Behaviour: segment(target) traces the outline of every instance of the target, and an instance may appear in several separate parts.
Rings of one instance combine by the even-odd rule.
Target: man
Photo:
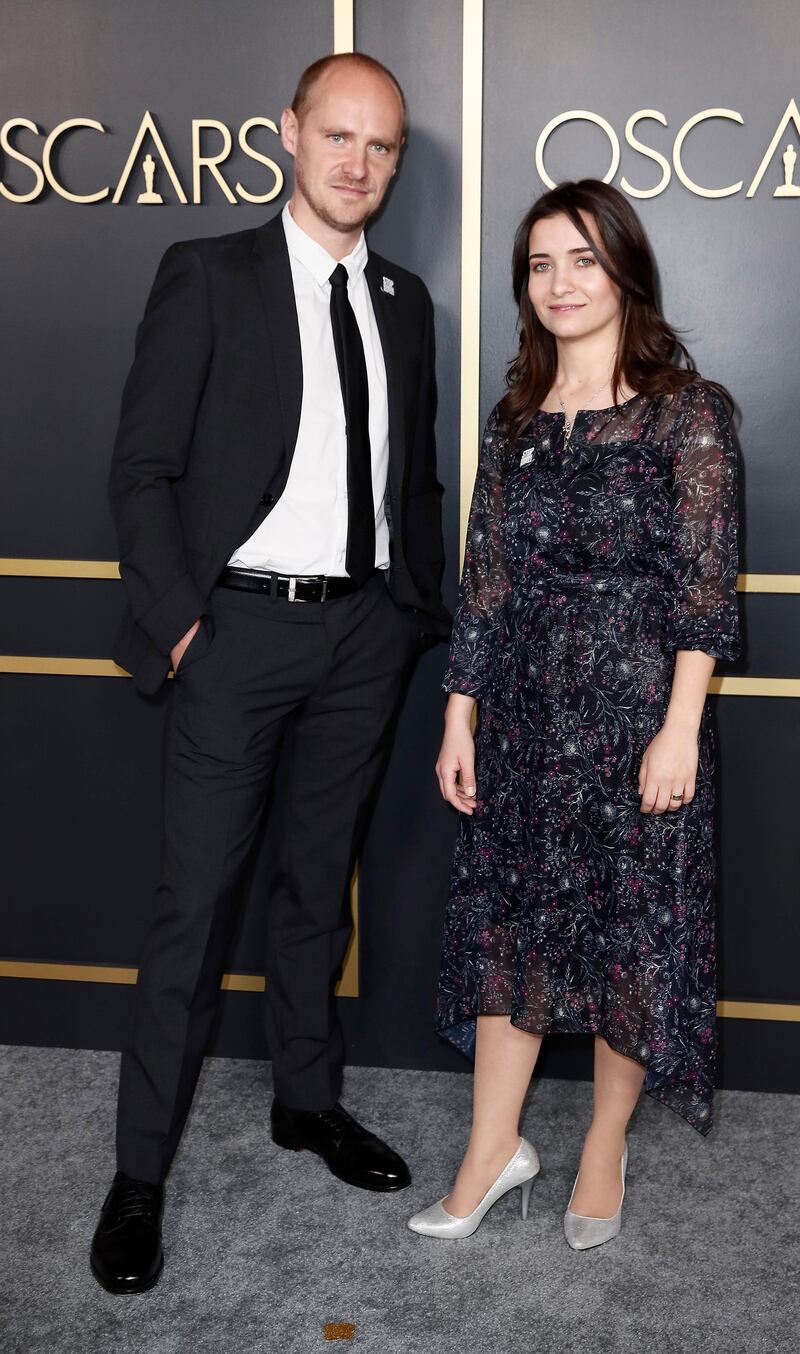
[[[295,160],[294,193],[281,214],[257,230],[174,245],[161,264],[137,339],[136,357],[124,393],[110,488],[130,609],[114,655],[144,692],[156,691],[172,666],[175,675],[166,750],[164,848],[155,911],[139,970],[134,1041],[122,1059],[117,1128],[118,1169],[94,1238],[91,1259],[95,1278],[111,1292],[140,1292],[156,1283],[162,1267],[163,1184],[186,1120],[219,997],[220,978],[281,743],[288,738],[291,758],[268,913],[266,1023],[274,1076],[271,1136],[282,1147],[315,1151],[341,1180],[372,1191],[402,1189],[411,1180],[404,1161],[338,1105],[344,1052],[332,994],[350,934],[349,882],[389,745],[392,724],[414,659],[426,644],[447,636],[450,621],[441,599],[440,487],[435,476],[432,305],[421,280],[367,251],[362,228],[379,207],[395,171],[405,133],[405,97],[391,73],[368,57],[325,57],[307,70],[281,123],[282,141]]]

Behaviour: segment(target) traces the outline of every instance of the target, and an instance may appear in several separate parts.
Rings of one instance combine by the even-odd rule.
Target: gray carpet
[[[354,1068],[347,1076],[345,1104],[407,1156],[415,1176],[412,1188],[396,1196],[371,1195],[336,1182],[316,1157],[276,1149],[268,1137],[269,1067],[252,1061],[208,1060],[191,1121],[170,1178],[165,1229],[167,1264],[162,1281],[149,1295],[116,1299],[98,1288],[90,1275],[86,1251],[111,1173],[117,1055],[8,1047],[0,1051],[2,1210],[2,1354],[304,1354],[325,1349],[359,1349],[379,1354],[494,1354],[641,1351],[652,1354],[790,1354],[800,1348],[798,1169],[800,1162],[800,1097],[730,1093],[720,1096],[717,1128],[705,1141],[664,1108],[646,1101],[637,1112],[630,1136],[629,1185],[621,1237],[594,1252],[572,1253],[563,1240],[561,1219],[574,1174],[591,1095],[588,1084],[544,1081],[534,1085],[523,1125],[544,1162],[526,1224],[519,1219],[519,1192],[500,1201],[471,1240],[445,1243],[417,1237],[404,1228],[407,1215],[445,1193],[464,1143],[469,1117],[469,1076]],[[328,1344],[322,1326],[329,1322],[355,1322],[353,1340]]]

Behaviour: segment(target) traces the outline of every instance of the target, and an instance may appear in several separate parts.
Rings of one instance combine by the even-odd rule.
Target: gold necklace
[[[565,403],[562,396],[560,387],[556,381],[556,389],[560,405],[564,418],[564,443],[565,447],[568,445],[574,425],[574,420],[570,421],[567,414]],[[609,382],[609,378],[607,375],[602,384],[588,397],[587,404],[590,404],[592,399],[596,398]]]

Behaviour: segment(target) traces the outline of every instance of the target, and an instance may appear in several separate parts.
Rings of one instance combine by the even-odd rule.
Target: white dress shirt
[[[249,539],[237,548],[229,562],[232,566],[294,575],[348,576],[345,562],[348,521],[346,425],[330,315],[330,277],[338,262],[295,223],[287,203],[281,215],[288,247],[299,325],[303,372],[303,390],[299,428],[287,485],[273,509]],[[348,273],[348,294],[362,338],[368,378],[370,442],[375,513],[376,567],[389,568],[389,535],[384,506],[388,467],[388,412],[385,363],[364,270],[368,254],[363,232],[353,251],[341,260]]]

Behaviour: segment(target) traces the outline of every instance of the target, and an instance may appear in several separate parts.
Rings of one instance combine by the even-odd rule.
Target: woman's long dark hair
[[[619,190],[598,180],[586,179],[576,182],[566,182],[541,196],[525,215],[517,231],[512,256],[513,292],[519,308],[519,352],[506,373],[507,392],[500,404],[499,415],[502,426],[514,437],[527,425],[554,385],[557,372],[556,338],[540,323],[528,295],[530,236],[533,226],[542,219],[565,214],[586,241],[599,264],[621,291],[620,339],[611,382],[615,402],[624,383],[638,393],[651,396],[677,392],[697,379],[699,374],[688,351],[661,313],[656,265],[651,247],[636,212]],[[590,238],[581,212],[593,218],[600,245]],[[734,402],[723,386],[709,382],[717,389],[732,412]]]

